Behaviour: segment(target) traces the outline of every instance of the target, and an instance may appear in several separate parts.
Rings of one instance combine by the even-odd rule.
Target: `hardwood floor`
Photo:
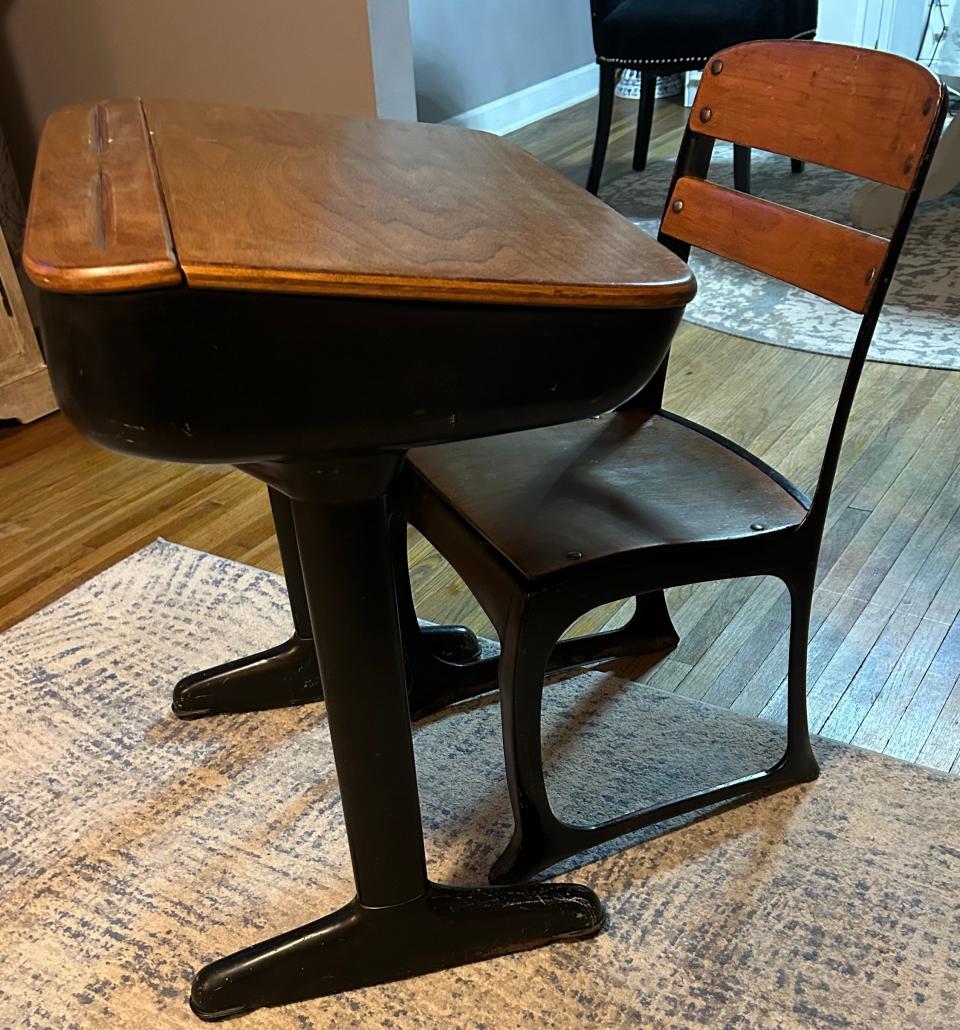
[[[960,373],[872,363],[865,370],[841,463],[821,566],[810,652],[809,694],[813,728],[828,735],[941,769],[960,768]],[[237,471],[144,462],[97,450],[56,414],[30,426],[0,429],[0,630],[14,623],[158,536],[278,572],[280,565],[264,489]],[[845,363],[837,359],[771,347],[684,324],[674,346],[667,395],[668,407],[710,425],[754,450],[808,490],[812,488]],[[674,653],[650,670],[639,661],[622,667],[655,686],[753,715],[783,718],[787,612],[786,591],[769,581],[747,581],[672,590],[669,601],[683,639]],[[412,576],[420,614],[436,621],[460,621],[489,634],[489,624],[458,578],[424,540],[411,533]],[[577,181],[584,182],[592,143],[594,104],[587,102],[513,134],[515,141]],[[629,171],[636,106],[618,101],[605,179]],[[683,109],[672,103],[658,104],[651,154],[673,153],[684,118]],[[625,618],[626,608],[611,605],[581,623],[592,627]],[[590,359],[603,352],[590,340]]]

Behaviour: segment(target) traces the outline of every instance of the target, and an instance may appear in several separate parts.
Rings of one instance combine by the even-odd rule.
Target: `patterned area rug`
[[[184,672],[276,642],[288,631],[284,590],[278,577],[159,540],[0,637],[1,782],[0,825],[0,1025],[19,1028],[198,1027],[186,1003],[191,972],[201,963],[335,908],[351,896],[348,859],[323,706],[181,724],[168,713],[171,684]],[[251,1028],[622,1027],[715,1028],[956,1027],[960,989],[960,780],[822,740],[816,743],[824,774],[816,784],[635,836],[570,863],[560,875],[591,884],[606,902],[609,925],[600,937],[246,1017],[238,1025]],[[548,688],[545,724],[551,791],[568,817],[608,817],[624,807],[765,765],[779,749],[782,729],[638,686],[607,669],[574,676]],[[478,703],[418,727],[415,736],[431,875],[452,883],[480,883],[509,832],[496,703]]]
[[[869,354],[873,360],[960,370],[960,188],[949,195],[920,205]],[[833,355],[848,355],[858,328],[859,316],[777,281],[701,251],[694,251],[692,263],[701,289],[685,316],[696,324],[767,343]],[[788,158],[754,151],[752,165],[752,188],[755,195],[849,225],[850,202],[864,180],[809,164],[802,174],[792,175]],[[602,188],[601,198],[655,236],[672,175],[674,159],[652,161],[643,173],[628,172]],[[717,143],[710,179],[733,187],[732,146]]]

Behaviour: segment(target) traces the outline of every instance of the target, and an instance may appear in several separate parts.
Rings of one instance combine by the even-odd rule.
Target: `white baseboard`
[[[444,124],[482,130],[501,135],[511,132],[542,118],[596,95],[598,91],[598,73],[596,63],[591,63],[447,119]]]

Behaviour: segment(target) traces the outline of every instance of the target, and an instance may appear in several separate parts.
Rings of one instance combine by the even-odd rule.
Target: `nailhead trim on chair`
[[[697,57],[633,59],[603,57],[598,55],[596,59],[598,62],[615,64],[619,66],[625,66],[653,64],[679,64],[691,62],[705,62],[709,60],[709,56]]]
[[[655,65],[685,64],[695,62],[705,63],[710,59],[710,55],[699,57],[695,56],[689,57],[657,58],[632,59],[608,57],[597,55],[596,59],[598,63],[609,63],[624,67],[632,66]],[[816,30],[810,29],[789,38],[796,40],[810,39],[814,37]]]

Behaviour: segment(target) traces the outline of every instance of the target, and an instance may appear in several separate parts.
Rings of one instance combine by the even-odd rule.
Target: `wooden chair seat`
[[[637,551],[724,542],[799,525],[809,512],[806,504],[776,474],[729,442],[670,414],[628,410],[561,426],[413,450],[409,462],[425,485],[524,576],[531,580],[580,564]]]

